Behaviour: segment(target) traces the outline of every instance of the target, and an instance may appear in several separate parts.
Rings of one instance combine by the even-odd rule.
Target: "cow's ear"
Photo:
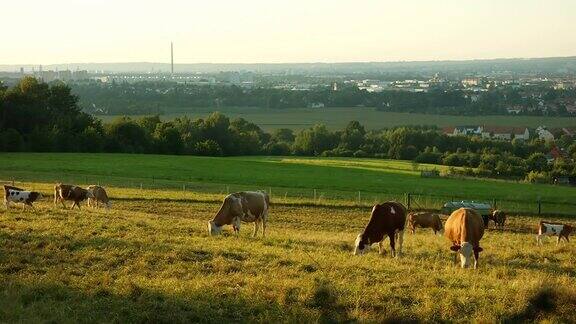
[[[450,250],[455,251],[455,252],[460,250],[461,247],[457,245],[454,245],[450,247]]]
[[[475,248],[474,247],[474,251],[478,252],[478,253],[483,251],[483,248],[479,247]]]

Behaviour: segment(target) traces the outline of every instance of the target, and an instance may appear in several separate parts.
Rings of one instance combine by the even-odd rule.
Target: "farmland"
[[[216,109],[232,118],[241,117],[254,123],[268,131],[280,128],[300,129],[307,128],[320,123],[324,124],[331,129],[343,129],[347,123],[356,119],[368,129],[378,129],[398,126],[421,125],[431,125],[441,127],[447,126],[468,125],[515,126],[522,126],[534,128],[544,125],[550,128],[576,126],[576,120],[568,117],[520,116],[457,116],[387,112],[380,112],[372,108],[355,107],[351,108],[324,108],[320,109],[310,108],[275,110],[256,108],[226,108]],[[183,110],[176,112],[169,111],[161,118],[168,120],[186,115],[191,118],[204,118],[211,112],[215,111],[215,108],[192,108],[188,110]],[[119,116],[97,116],[105,121],[109,121]]]
[[[353,240],[367,221],[370,207],[311,206],[272,202],[267,238],[250,238],[251,226],[245,225],[239,237],[233,236],[228,228],[222,237],[208,237],[205,225],[218,208],[222,195],[173,190],[130,189],[111,187],[108,192],[113,199],[113,209],[109,212],[83,207],[81,211],[54,207],[49,198],[39,202],[35,211],[16,208],[0,212],[0,322],[271,322],[396,321],[401,318],[428,321],[499,320],[571,322],[575,320],[576,282],[574,268],[575,256],[573,243],[556,246],[550,239],[541,247],[535,247],[534,230],[535,218],[519,216],[512,217],[505,231],[489,229],[482,241],[483,249],[478,270],[460,269],[453,263],[446,239],[427,230],[405,235],[404,255],[396,260],[372,251],[361,257],[351,257]],[[51,184],[35,182],[18,184],[50,194]]]

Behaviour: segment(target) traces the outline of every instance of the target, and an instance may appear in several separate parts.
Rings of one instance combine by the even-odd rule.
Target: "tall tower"
[[[171,73],[173,76],[174,72],[174,62],[173,58],[174,60],[173,53],[173,42],[171,42]]]

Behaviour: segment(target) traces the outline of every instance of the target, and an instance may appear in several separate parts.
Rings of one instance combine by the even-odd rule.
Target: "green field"
[[[238,190],[259,189],[270,191],[274,199],[281,199],[311,204],[330,205],[370,205],[377,201],[392,200],[405,201],[407,193],[413,194],[414,207],[438,209],[446,200],[459,200],[496,201],[498,206],[512,212],[536,213],[538,198],[543,202],[542,211],[546,214],[562,214],[575,215],[573,201],[576,192],[576,188],[550,185],[540,185],[502,181],[459,178],[422,178],[411,162],[391,160],[330,158],[260,157],[235,157],[223,158],[182,156],[107,154],[2,153],[0,157],[0,180],[31,181],[51,183],[58,181],[81,184],[97,183],[108,186],[178,189],[219,194]],[[418,165],[418,170],[436,168],[443,170],[442,166]]]
[[[310,127],[316,124],[324,124],[331,129],[343,129],[349,121],[356,120],[363,124],[368,129],[379,129],[397,126],[418,125],[433,125],[441,127],[447,126],[468,125],[513,126],[522,126],[534,128],[543,125],[551,128],[576,126],[576,119],[568,117],[505,116],[459,116],[380,112],[372,108],[323,108],[319,109],[309,108],[275,110],[256,108],[246,108],[223,108],[217,109],[231,118],[240,117],[257,124],[265,130],[273,130],[279,128],[301,129]],[[190,110],[177,113],[168,113],[162,116],[163,119],[168,120],[185,115],[191,118],[205,118],[215,108],[191,108]],[[97,116],[106,121],[110,121],[118,116]]]
[[[110,187],[108,191],[113,200],[112,211],[96,210],[83,206],[81,211],[54,207],[50,198],[37,203],[35,212],[14,207],[7,211],[0,209],[0,322],[51,323],[104,322],[127,323],[254,322],[271,323],[398,322],[402,319],[414,321],[499,322],[576,322],[576,281],[574,243],[556,245],[550,238],[540,247],[535,246],[534,227],[538,219],[520,216],[510,217],[505,231],[488,229],[481,243],[483,248],[478,270],[461,269],[454,264],[447,239],[419,229],[415,235],[406,233],[403,257],[392,259],[373,250],[363,256],[352,257],[353,240],[369,218],[370,207],[301,206],[272,201],[267,237],[250,238],[251,226],[245,224],[238,238],[227,228],[221,237],[208,237],[205,223],[216,213],[223,195],[167,190],[133,189]],[[58,162],[67,171],[81,172],[79,165],[87,165],[91,172],[114,173],[115,168],[106,169],[114,163],[131,176],[141,168],[146,171],[147,159],[139,155],[142,165],[127,156],[99,158],[87,156],[80,163],[71,163],[79,156],[55,155],[37,168],[47,172],[49,162]],[[51,189],[50,183],[18,183],[48,193]],[[172,169],[173,175],[185,165],[198,166],[194,159],[183,159],[188,162]],[[39,156],[21,156],[29,158],[35,163],[41,162]],[[131,161],[132,169],[124,169],[122,161]],[[295,163],[285,164],[306,169],[312,167]],[[167,163],[157,165],[164,170],[173,164]],[[216,160],[205,159],[207,165],[214,165]],[[257,163],[284,164],[263,160]],[[345,181],[334,177],[332,183]],[[229,159],[242,164],[243,159]],[[161,161],[161,156],[148,158]],[[360,172],[381,172],[361,169]]]

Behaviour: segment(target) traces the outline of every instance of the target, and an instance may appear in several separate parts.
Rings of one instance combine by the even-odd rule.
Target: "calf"
[[[435,234],[442,231],[443,227],[442,222],[438,214],[435,214],[427,212],[413,212],[408,215],[408,222],[410,230],[414,235],[416,227],[427,228],[432,228]]]
[[[367,251],[372,243],[378,243],[379,249],[379,253],[383,254],[385,251],[383,246],[385,235],[389,236],[392,257],[400,255],[402,251],[403,237],[406,220],[406,209],[402,204],[395,202],[386,202],[384,203],[375,205],[372,210],[370,219],[363,232],[358,235],[355,244],[354,255],[360,255]],[[395,243],[396,238],[399,245],[398,254],[396,254]]]
[[[6,185],[4,185],[4,202],[7,209],[8,209],[11,202],[18,203],[23,203],[23,209],[27,205],[34,208],[33,203],[34,202],[42,198],[42,194],[38,192],[30,191],[26,191],[20,188],[15,187]]]
[[[87,187],[87,191],[91,193],[93,197],[94,198],[88,198],[88,203],[87,201],[88,206],[90,206],[94,205],[94,207],[98,208],[99,204],[99,202],[103,203],[106,209],[112,208],[111,207],[111,202],[104,188],[100,186],[96,185],[91,185]]]
[[[55,206],[59,201],[66,208],[64,201],[67,200],[73,201],[72,210],[76,205],[80,210],[80,202],[81,202],[89,198],[94,198],[91,192],[87,190],[77,186],[58,183],[54,187],[54,202]]]
[[[484,233],[484,226],[482,217],[473,209],[461,208],[452,213],[447,220],[445,224],[445,235],[452,243],[451,250],[457,252],[456,259],[460,255],[461,267],[465,268],[469,266],[471,261],[472,253],[474,254],[474,269],[478,267],[479,252],[483,251],[479,243]]]
[[[490,218],[490,220],[494,221],[496,227],[500,227],[502,230],[504,227],[506,219],[506,215],[503,211],[499,210],[494,210],[491,215]]]
[[[537,242],[540,246],[542,243],[541,237],[544,235],[549,236],[557,236],[557,245],[561,242],[561,238],[565,238],[566,241],[569,242],[569,236],[574,229],[574,227],[570,225],[566,224],[550,222],[546,221],[540,221],[538,228]]]

